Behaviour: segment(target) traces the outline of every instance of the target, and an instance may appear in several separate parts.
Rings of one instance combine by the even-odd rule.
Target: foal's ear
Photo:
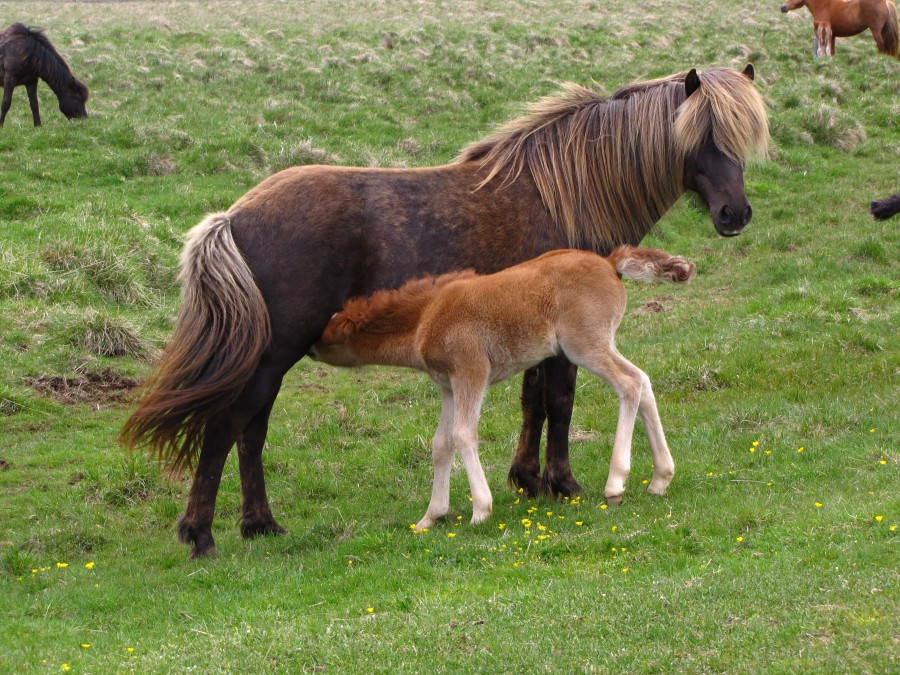
[[[755,73],[753,65],[749,62],[742,72],[746,77],[752,81],[755,79]]]
[[[700,88],[701,82],[696,70],[692,68],[685,77],[684,86],[685,84],[685,97],[687,98],[691,96],[694,92]]]

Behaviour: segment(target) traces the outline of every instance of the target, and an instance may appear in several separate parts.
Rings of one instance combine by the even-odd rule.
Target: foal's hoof
[[[614,506],[621,504],[623,500],[623,496],[621,493],[620,495],[610,496],[606,496],[606,500],[607,504]]]

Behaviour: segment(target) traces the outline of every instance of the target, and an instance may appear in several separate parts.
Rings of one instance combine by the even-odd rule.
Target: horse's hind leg
[[[242,495],[242,502],[240,526],[242,536],[246,538],[268,534],[284,534],[288,531],[277,523],[272,513],[266,491],[262,453],[268,428],[268,422],[275,399],[280,389],[282,378],[281,370],[273,367],[261,366],[242,395],[239,404],[247,410],[259,409],[249,420],[238,439],[238,453]]]
[[[648,438],[653,461],[653,477],[648,487],[648,493],[659,495],[664,495],[674,475],[675,469],[674,461],[666,441],[650,379],[643,371],[639,371],[642,383],[639,411]]]
[[[0,106],[0,126],[3,126],[5,119],[10,108],[14,86],[10,81],[4,81],[4,89],[2,103]]]
[[[37,91],[37,81],[26,83],[26,89],[31,109],[34,125],[36,127],[41,126],[41,122],[39,110]]]
[[[546,415],[544,403],[544,386],[545,372],[542,364],[524,371],[521,400],[523,421],[515,456],[508,475],[509,482],[516,487],[522,489],[528,497],[536,497],[540,491],[540,442]]]
[[[193,545],[191,553],[192,558],[204,556],[214,551],[215,546],[211,531],[216,498],[225,462],[234,440],[234,435],[229,423],[221,416],[206,426],[203,443],[190,492],[186,509],[178,524],[179,536],[182,542]]]
[[[569,461],[568,437],[573,410],[577,372],[577,366],[563,355],[545,360],[542,365],[545,369],[545,392],[544,399],[547,418],[547,430],[546,461],[541,483],[541,491],[546,494],[571,497],[581,492],[581,487],[573,476]]]

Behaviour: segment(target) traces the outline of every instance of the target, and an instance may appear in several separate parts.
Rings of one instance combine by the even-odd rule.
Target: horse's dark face
[[[68,119],[83,118],[87,118],[87,113],[84,101],[80,96],[72,95],[68,96],[60,97],[59,102],[59,109]]]
[[[60,111],[69,119],[84,118],[88,117],[85,105],[89,95],[87,87],[79,82],[74,81],[68,90],[63,93],[58,95],[59,107]]]
[[[693,155],[687,158],[685,165],[684,187],[697,193],[707,205],[716,230],[720,235],[728,237],[738,235],[751,219],[752,210],[744,190],[743,167],[716,147],[712,139],[708,139],[704,145]]]

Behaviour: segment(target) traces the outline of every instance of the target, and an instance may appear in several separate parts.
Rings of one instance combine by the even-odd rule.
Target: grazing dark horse
[[[465,149],[455,162],[445,166],[405,169],[306,166],[291,168],[271,176],[238,200],[226,213],[212,214],[190,231],[181,259],[182,305],[172,337],[146,385],[143,399],[122,430],[121,439],[128,448],[144,442],[172,472],[195,466],[193,485],[178,529],[182,541],[193,544],[192,557],[214,550],[211,528],[222,469],[232,445],[237,444],[242,490],[241,532],[245,536],[285,532],[272,515],[265,489],[262,454],[270,413],[285,373],[308,352],[345,299],[399,286],[411,278],[469,268],[488,274],[558,248],[579,248],[607,254],[618,244],[637,244],[686,190],[696,191],[709,208],[716,230],[723,236],[737,236],[752,217],[742,182],[745,159],[765,149],[768,139],[768,118],[749,66],[743,73],[728,68],[689,72],[624,87],[607,99],[574,84],[535,105],[530,113]],[[560,355],[527,372],[523,380],[524,424],[510,478],[533,494],[541,488],[539,445],[544,419],[548,420],[547,465],[542,482],[550,493],[574,494],[579,488],[569,468],[567,440],[577,368]]]
[[[806,6],[814,20],[814,56],[833,56],[835,51],[835,38],[855,36],[865,30],[870,29],[880,53],[900,58],[900,39],[898,39],[898,17],[895,3],[891,0],[789,0],[781,6],[781,11],[785,13]]]
[[[887,220],[900,212],[900,193],[896,193],[880,201],[870,201],[870,212],[876,220]]]
[[[73,75],[69,67],[40,29],[30,28],[20,23],[15,23],[0,32],[0,79],[3,85],[3,97],[0,109],[0,126],[2,126],[11,105],[13,90],[20,85],[24,85],[28,94],[34,125],[41,126],[37,93],[38,78],[43,79],[58,97],[60,111],[69,119],[87,117],[85,105],[89,95],[88,88]]]

